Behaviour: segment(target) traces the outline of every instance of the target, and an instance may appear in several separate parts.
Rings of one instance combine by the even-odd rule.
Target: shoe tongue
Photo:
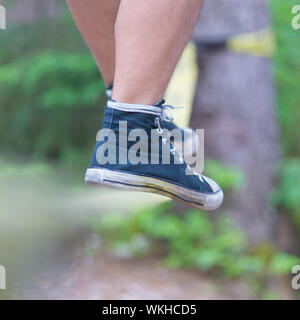
[[[162,107],[165,102],[165,100],[163,99],[160,100],[153,106],[158,107]]]

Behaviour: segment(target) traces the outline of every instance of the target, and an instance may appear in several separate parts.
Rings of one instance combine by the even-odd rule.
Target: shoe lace
[[[174,109],[182,108],[184,107],[178,106],[180,107],[176,107],[169,105],[163,105],[162,108],[162,116],[161,118],[157,117],[155,120],[155,123],[157,127],[157,130],[159,134],[163,134],[163,129],[161,126],[160,121],[162,118],[165,122],[166,121],[170,122],[174,120]],[[177,151],[174,145],[170,148],[170,150],[171,154],[181,163],[185,163],[188,171],[193,175],[197,176],[201,182],[204,182],[203,177],[203,176],[195,171],[189,164],[185,162],[183,158]],[[163,144],[167,143],[168,139],[167,137],[163,137],[162,140]]]
[[[182,109],[185,107],[181,106],[163,105],[162,108],[162,119],[165,121],[170,122],[174,121],[174,110],[177,109]]]

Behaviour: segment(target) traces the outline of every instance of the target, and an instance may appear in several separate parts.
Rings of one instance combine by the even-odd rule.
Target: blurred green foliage
[[[210,177],[212,177],[217,180],[219,185],[220,185],[223,190],[226,190],[234,188],[236,189],[244,187],[246,183],[244,174],[239,170],[236,168],[230,167],[219,162],[214,159],[207,159],[205,162],[205,174]]]
[[[300,88],[299,84],[300,70],[300,37],[299,30],[294,30],[291,25],[291,21],[293,16],[291,12],[293,7],[297,4],[294,0],[270,0],[272,15],[273,13],[273,29],[277,44],[277,48],[274,57],[274,68],[277,91],[278,103],[278,117],[281,129],[281,145],[284,159],[281,166],[279,185],[274,195],[275,202],[280,208],[289,213],[295,220],[298,226],[300,232],[300,139],[300,132],[299,128],[300,118]]]
[[[282,148],[286,157],[300,157],[300,133],[299,129],[300,117],[300,92],[299,87],[300,65],[300,39],[299,30],[294,30],[291,25],[291,21],[293,16],[291,12],[293,7],[298,3],[294,0],[270,0],[273,17],[273,31],[277,42],[277,46],[274,58],[275,66],[275,75],[276,85],[278,92],[278,118],[281,126],[282,132],[281,138],[282,142]]]
[[[65,19],[54,24],[56,28],[49,28],[49,24],[40,22],[36,24],[23,26],[8,30],[3,37],[1,32],[0,44],[1,48],[0,61],[1,66],[0,71],[0,146],[3,153],[22,155],[23,159],[56,161],[63,165],[82,170],[86,167],[95,141],[96,131],[100,126],[105,100],[105,85],[91,56],[81,39],[71,20]],[[63,34],[57,30],[64,30]]]
[[[171,204],[167,202],[155,207],[142,210],[128,217],[116,214],[106,215],[102,217],[94,223],[94,230],[100,233],[116,254],[134,257],[151,253],[156,253],[163,256],[164,262],[167,266],[174,268],[194,268],[215,273],[221,276],[232,277],[238,277],[242,276],[250,279],[267,275],[275,276],[290,273],[291,267],[300,262],[300,258],[277,251],[272,247],[248,251],[246,238],[242,231],[234,226],[232,220],[225,214],[213,219],[204,214],[199,214],[199,210],[191,210],[178,214]]]
[[[284,210],[288,210],[288,211],[294,219],[298,230],[300,233],[300,160],[296,159],[288,160],[283,162],[282,167],[280,174],[280,183],[273,195],[273,199],[276,205],[280,207]]]
[[[250,282],[255,291],[261,291],[268,277],[289,274],[292,266],[300,263],[300,258],[295,256],[280,252],[270,244],[262,244],[249,250],[246,235],[242,230],[236,227],[230,216],[224,213],[216,217],[211,217],[196,210],[178,211],[172,202],[166,202],[157,206],[144,209],[127,216],[116,214],[105,215],[95,220],[93,224],[94,232],[99,233],[109,247],[118,255],[130,257],[137,257],[147,254],[157,254],[162,257],[166,266],[173,268],[192,268],[216,274],[222,277],[241,277]],[[206,162],[206,172],[217,178],[222,189],[226,192],[233,188],[241,188],[245,182],[240,172],[235,169],[225,166],[212,159]]]

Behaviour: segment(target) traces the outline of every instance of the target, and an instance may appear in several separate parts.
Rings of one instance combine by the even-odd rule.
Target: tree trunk
[[[246,184],[244,188],[225,194],[225,203],[222,209],[230,211],[238,225],[245,229],[251,242],[271,240],[274,226],[275,214],[268,202],[273,185],[279,157],[278,131],[274,103],[274,90],[272,84],[269,59],[253,56],[249,54],[237,54],[224,49],[208,50],[202,45],[203,41],[226,38],[231,35],[258,31],[269,26],[268,8],[263,0],[215,0],[205,2],[194,36],[198,52],[199,75],[191,123],[192,128],[205,128],[205,153],[206,159],[212,157],[218,159],[226,164],[240,169],[246,177]]]

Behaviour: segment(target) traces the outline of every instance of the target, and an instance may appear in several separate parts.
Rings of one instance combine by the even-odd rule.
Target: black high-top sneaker
[[[168,106],[160,104],[154,106],[119,103],[114,101],[109,101],[105,111],[102,130],[99,132],[97,141],[91,161],[86,173],[85,180],[87,184],[101,184],[114,187],[132,190],[156,193],[176,200],[186,205],[204,210],[213,210],[218,208],[223,200],[223,192],[216,182],[196,172],[184,161],[182,157],[170,143],[163,124],[170,120],[169,114],[173,110]]]

